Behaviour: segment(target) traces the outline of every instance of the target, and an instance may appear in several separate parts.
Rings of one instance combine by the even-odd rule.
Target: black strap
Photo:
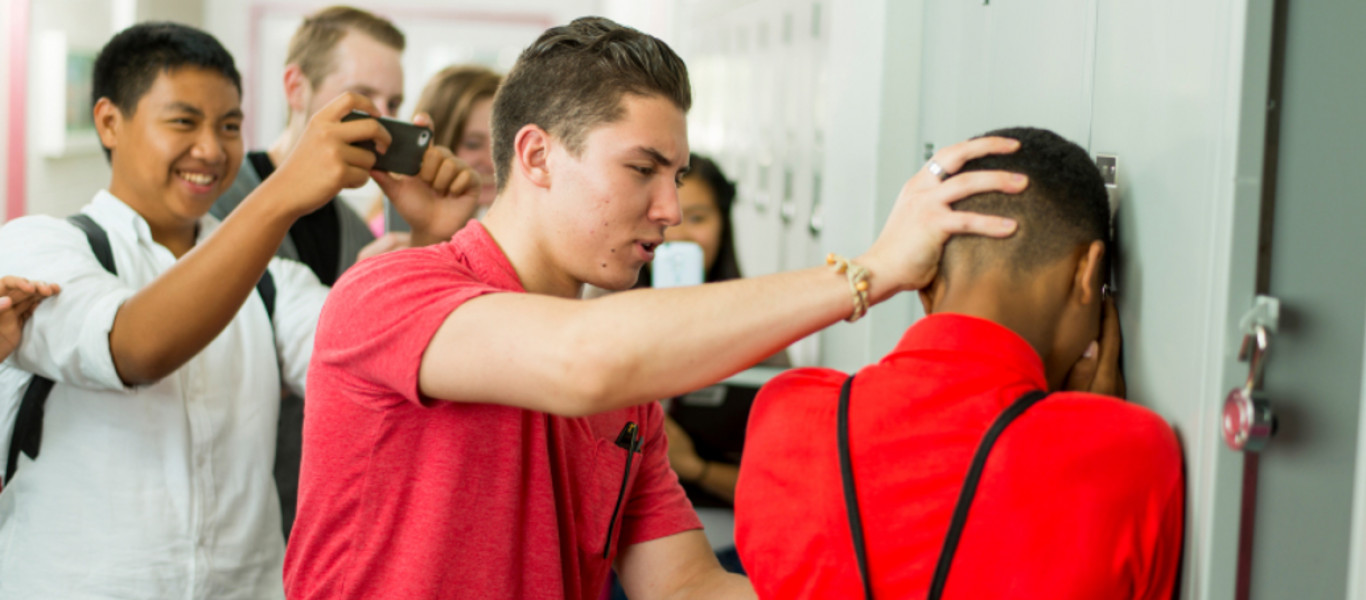
[[[21,451],[32,459],[36,459],[41,448],[42,428],[46,400],[54,385],[53,381],[40,375],[33,375],[21,400],[7,453],[4,481],[9,483],[18,467],[18,455]],[[84,233],[94,255],[103,268],[111,274],[118,275],[107,233],[87,214],[80,213],[66,217],[68,221]]]
[[[80,213],[67,217],[68,222],[81,229],[86,236],[89,244],[97,260],[103,268],[111,274],[117,276],[118,273],[107,234],[104,229],[89,216],[83,213]]]
[[[958,499],[938,560],[928,596],[929,600],[939,600],[942,596],[949,572],[987,459],[998,438],[1013,421],[1049,394],[1036,390],[1021,396],[998,416],[979,443]],[[848,413],[853,379],[852,375],[845,382],[841,390],[838,416],[840,461],[846,506],[861,578],[863,582],[865,599],[872,600],[872,585],[869,577],[861,515],[858,508],[852,468],[849,439]]]
[[[23,452],[35,461],[41,448],[45,403],[54,385],[53,380],[34,374],[21,400],[6,457],[4,482],[10,482],[17,469],[19,452]],[[94,255],[103,268],[111,274],[117,276],[117,270],[107,232],[87,214],[79,213],[68,217],[68,221],[84,233]],[[273,319],[276,291],[271,273],[267,269],[255,286],[264,305],[273,330],[274,326]]]
[[[276,290],[272,275],[267,268],[258,281],[256,287],[259,296],[264,304],[269,319],[274,330],[273,314],[274,316]]]
[[[844,382],[840,394],[837,419],[838,433],[839,457],[845,502],[858,566],[864,590],[864,597],[869,600],[873,598],[871,579],[868,572],[864,534],[860,510],[858,504],[850,450],[848,416],[852,384],[855,377],[851,376]]]

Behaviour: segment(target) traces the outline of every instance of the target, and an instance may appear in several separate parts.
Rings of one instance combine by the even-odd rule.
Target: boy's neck
[[[154,241],[166,248],[178,259],[195,246],[198,229],[198,220],[187,223],[180,222],[166,209],[164,201],[156,199],[149,200],[134,191],[116,177],[111,180],[108,190],[110,194],[138,213],[147,225]]]
[[[584,283],[576,280],[563,269],[556,260],[547,238],[554,230],[535,219],[533,199],[525,197],[510,183],[498,196],[480,222],[501,249],[514,269],[527,292],[568,298],[579,298]]]
[[[1054,342],[1056,324],[1060,316],[1060,309],[1042,292],[1041,287],[1011,282],[1007,277],[987,275],[959,285],[946,284],[932,308],[934,313],[954,313],[977,317],[996,323],[1014,332],[1025,340],[1040,357],[1048,371],[1047,358]]]

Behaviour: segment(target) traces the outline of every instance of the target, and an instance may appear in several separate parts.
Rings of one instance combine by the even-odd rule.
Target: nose
[[[197,138],[191,153],[192,157],[208,164],[220,164],[225,160],[226,152],[223,142],[213,127],[204,127],[200,134]]]
[[[379,116],[387,118],[394,118],[394,111],[390,110],[392,98],[381,96],[376,96],[371,99],[378,110]]]
[[[678,226],[682,222],[678,191],[678,187],[668,180],[664,190],[657,194],[651,206],[649,218],[654,222],[670,227]]]

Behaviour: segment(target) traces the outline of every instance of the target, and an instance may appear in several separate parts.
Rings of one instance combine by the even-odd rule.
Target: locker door
[[[1366,49],[1361,33],[1366,25],[1366,4],[1356,0],[1329,0],[1312,3],[1284,2],[1284,77],[1279,112],[1274,192],[1274,220],[1271,224],[1267,290],[1282,300],[1283,314],[1266,373],[1266,393],[1280,416],[1280,432],[1258,459],[1246,589],[1250,598],[1363,598],[1365,514],[1352,515],[1354,477],[1363,476],[1360,463],[1363,338],[1366,322],[1366,241],[1360,233],[1366,210],[1359,178],[1366,156],[1360,141],[1366,136],[1366,118],[1359,109],[1366,92],[1366,68],[1359,62]]]
[[[933,145],[949,144],[996,128],[1023,125],[1048,128],[1069,139],[1084,142],[1089,136],[1095,0],[996,0],[988,3],[966,2],[926,2],[924,11],[925,55],[922,65],[923,106],[922,136]]]

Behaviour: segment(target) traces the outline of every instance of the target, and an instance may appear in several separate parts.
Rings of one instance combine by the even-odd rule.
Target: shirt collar
[[[148,244],[156,244],[146,220],[132,207],[105,189],[101,189],[96,194],[88,207],[86,212],[97,218],[102,227],[122,235],[129,239]],[[218,220],[207,213],[199,222],[196,245],[204,240],[218,226]]]
[[[452,243],[463,251],[468,265],[476,271],[485,283],[508,291],[525,292],[519,276],[505,253],[497,242],[478,220],[472,219],[452,238]]]
[[[960,353],[969,360],[975,360],[1005,368],[1026,378],[1039,389],[1049,389],[1043,363],[1035,349],[1015,332],[997,323],[981,318],[955,313],[940,313],[924,317],[907,330],[894,350],[883,359],[884,363],[894,360],[901,354],[927,350]]]

